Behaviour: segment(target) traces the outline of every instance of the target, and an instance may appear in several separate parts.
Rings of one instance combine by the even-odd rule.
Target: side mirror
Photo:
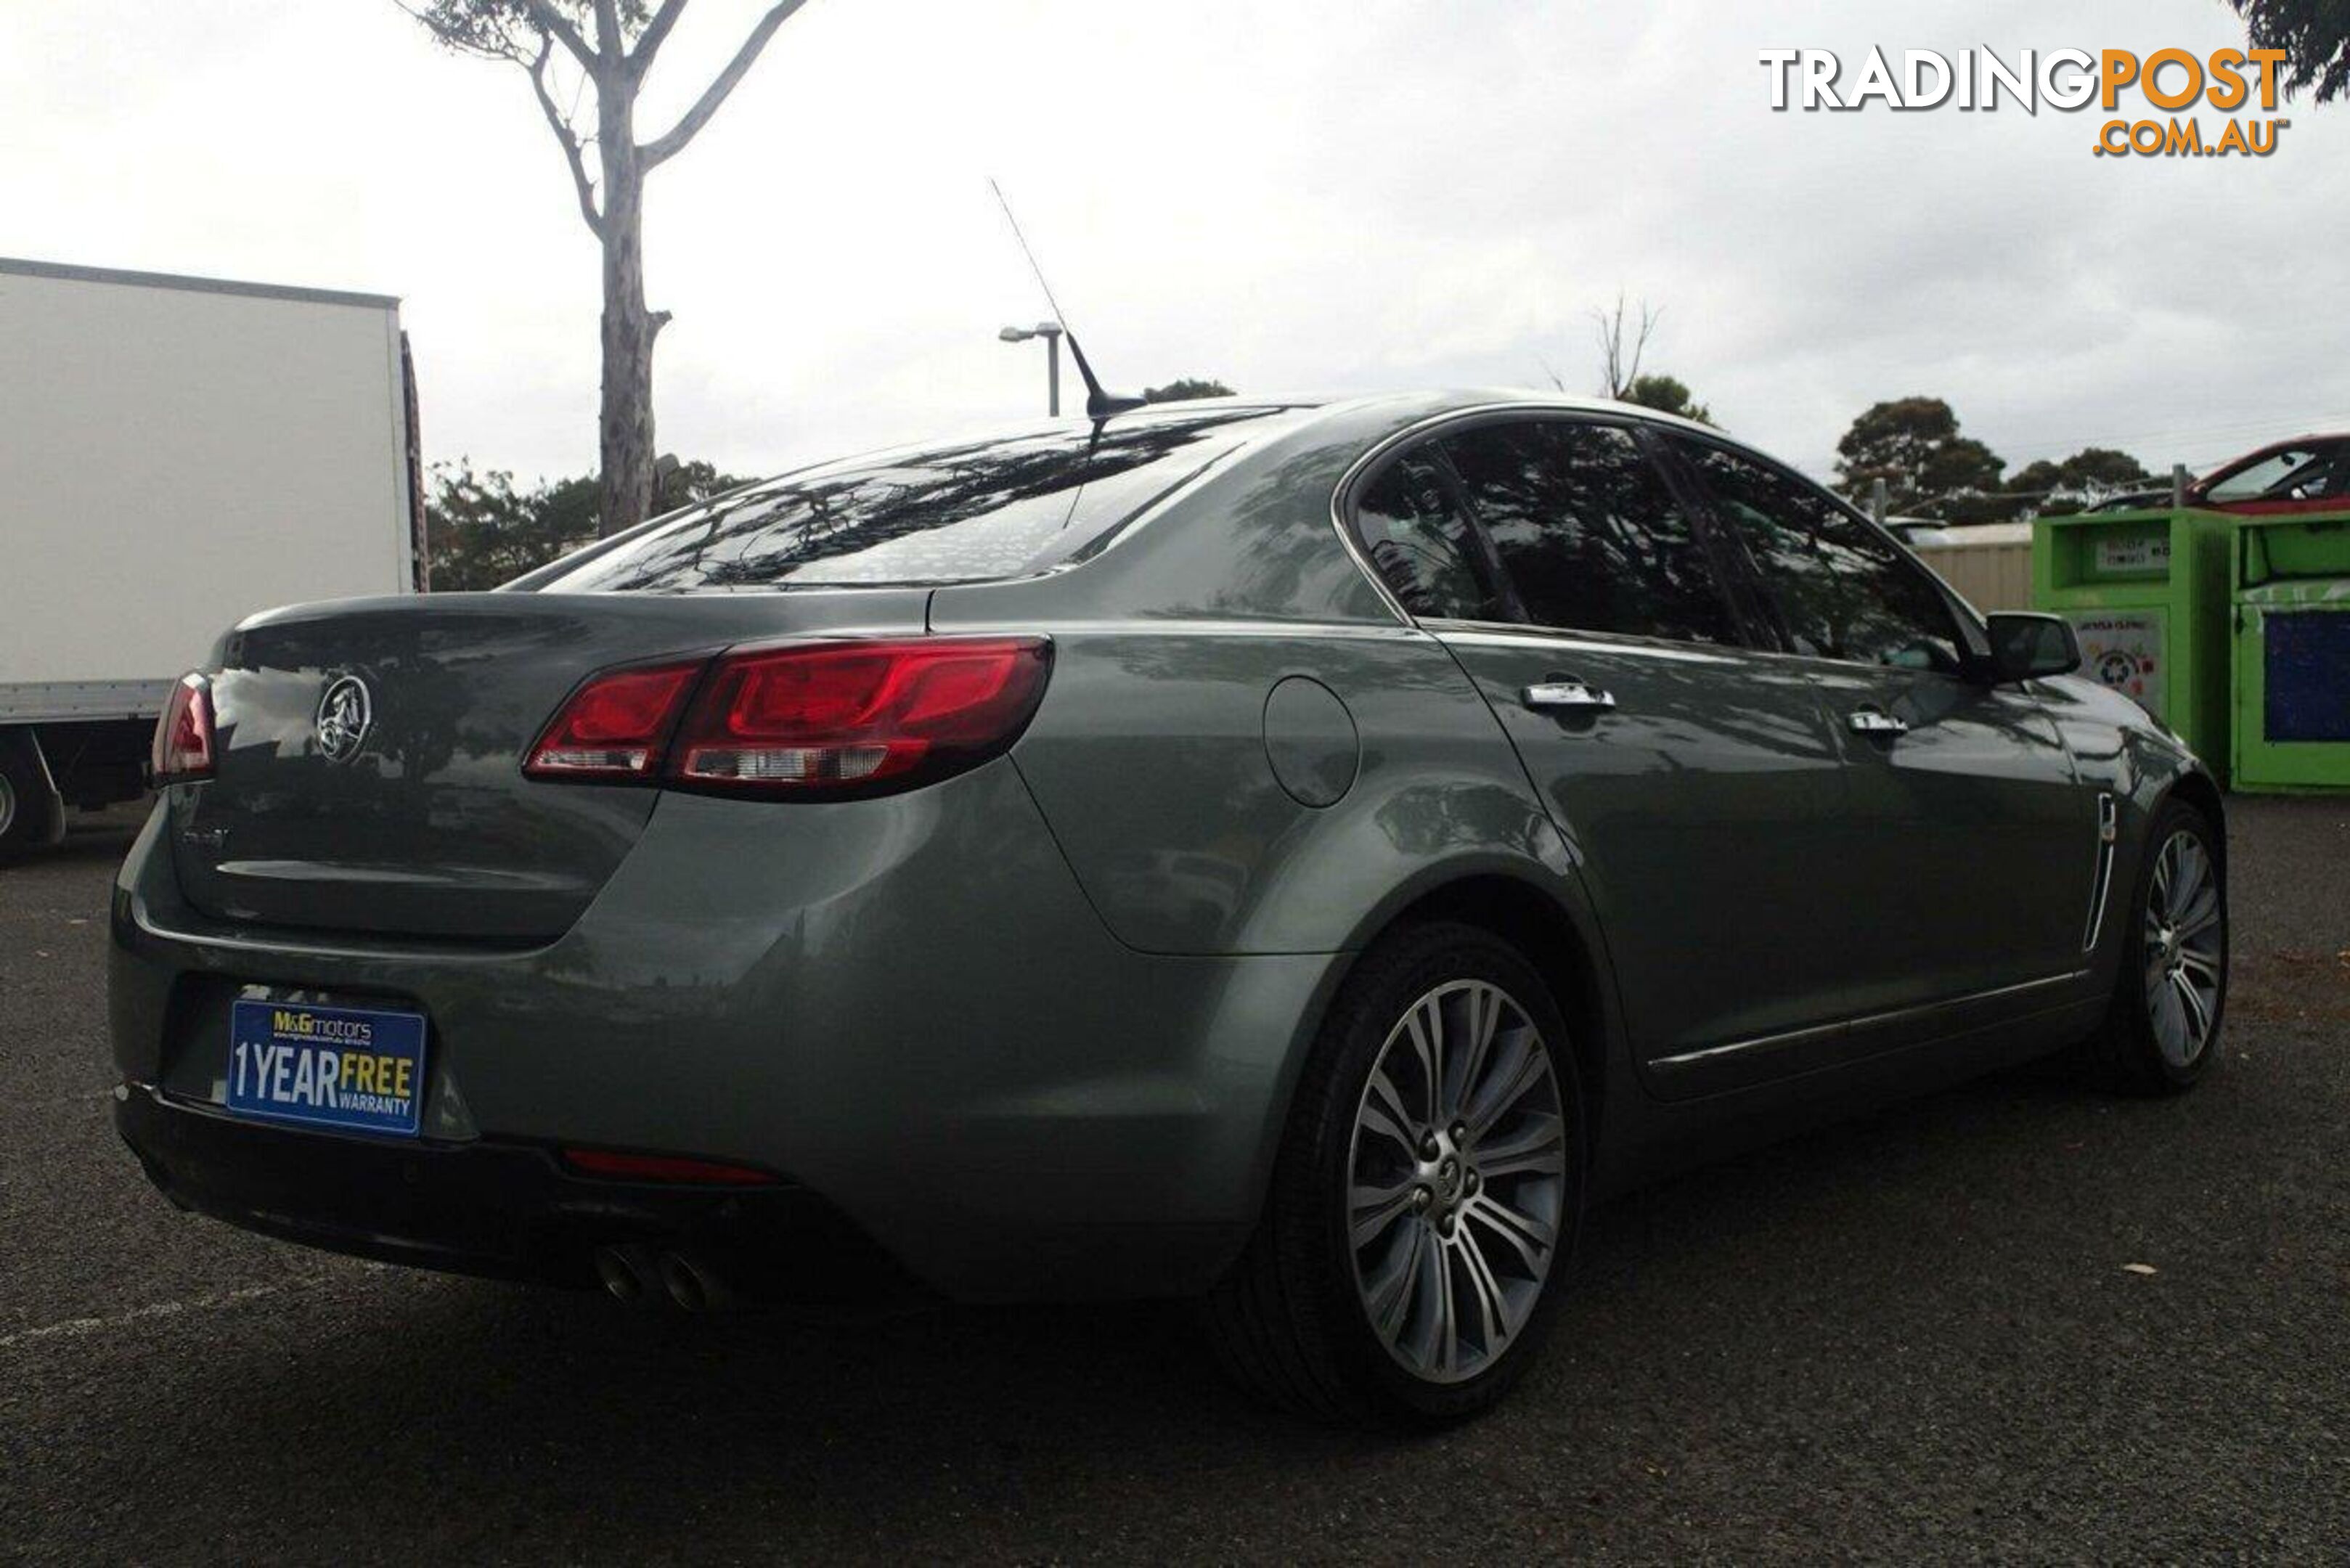
[[[2061,675],[2079,670],[2084,659],[2073,625],[2059,617],[2036,613],[1996,612],[1985,618],[1990,649],[1987,674],[1996,683]]]

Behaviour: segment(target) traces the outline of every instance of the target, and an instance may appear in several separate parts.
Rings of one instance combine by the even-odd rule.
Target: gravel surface
[[[1641,1192],[1594,1216],[1577,1281],[1545,1361],[1502,1412],[1464,1430],[1410,1443],[1324,1432],[1263,1415],[1221,1384],[1176,1309],[928,1313],[873,1324],[629,1315],[598,1298],[438,1278],[314,1254],[172,1211],[112,1136],[103,1001],[106,888],[132,822],[121,814],[78,829],[63,853],[0,876],[0,1554],[71,1560],[1020,1559],[1485,1558],[1535,1554],[1633,1560],[2243,1557],[2345,1561],[2350,1535],[2350,802],[2234,801],[2236,970],[2221,1070],[2183,1101],[2117,1103],[2038,1074],[1998,1078]]]

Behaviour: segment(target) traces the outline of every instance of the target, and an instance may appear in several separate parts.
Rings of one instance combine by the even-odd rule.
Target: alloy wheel
[[[2172,832],[2158,852],[2144,913],[2145,994],[2149,1023],[2161,1055],[2175,1069],[2192,1064],[2209,1044],[2217,1013],[2225,960],[2219,881],[2207,849],[2198,836],[2184,829]]]
[[[1487,1368],[1509,1348],[1539,1300],[1557,1251],[1567,1188],[1567,1130],[1550,1052],[1523,1008],[1496,984],[1474,980],[1447,982],[1420,996],[1393,1026],[1373,1064],[1357,1111],[1348,1158],[1348,1245],[1362,1309],[1388,1355],[1417,1376],[1442,1384],[1462,1381]]]

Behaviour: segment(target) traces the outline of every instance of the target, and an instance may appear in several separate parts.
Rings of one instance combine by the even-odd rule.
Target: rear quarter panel
[[[1402,629],[1060,628],[1052,692],[1014,756],[1094,906],[1119,940],[1144,951],[1192,954],[1331,952],[1353,946],[1398,888],[1503,865],[1571,880],[1565,852],[1492,715],[1447,652],[1422,635]],[[1284,788],[1267,752],[1267,701],[1275,686],[1289,677],[1307,677],[1335,695],[1353,720],[1355,744],[1327,743],[1352,784],[1330,805],[1305,805]]]

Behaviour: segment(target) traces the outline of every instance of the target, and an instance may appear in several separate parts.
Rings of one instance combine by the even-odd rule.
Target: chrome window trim
[[[1950,998],[1727,1044],[1655,1059],[1648,1064],[1654,1068],[1676,1071],[1760,1049],[1777,1047],[1873,1025],[1924,1016],[1964,1005],[2079,981],[2092,972],[2085,968]]]
[[[1540,649],[1573,652],[1626,656],[1711,664],[1735,664],[1752,650],[1744,648],[1611,634],[1445,618],[1431,618],[1419,623],[1420,628],[1446,642],[1480,647]]]

